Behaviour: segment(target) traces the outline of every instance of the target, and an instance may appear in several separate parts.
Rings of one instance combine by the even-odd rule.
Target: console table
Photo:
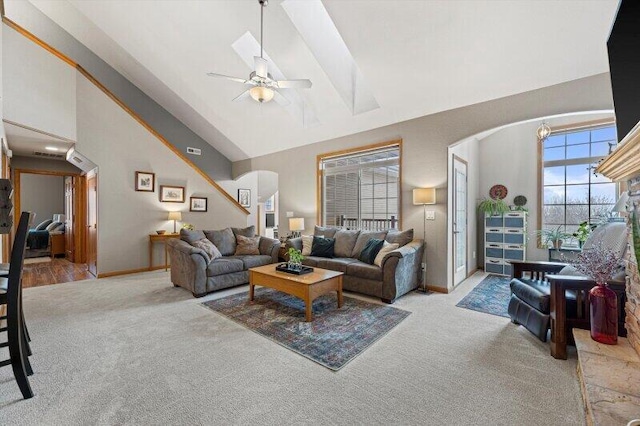
[[[169,266],[168,263],[168,245],[167,243],[169,239],[181,237],[179,233],[169,233],[160,235],[156,233],[154,234],[149,234],[149,270],[161,269],[162,267],[153,266],[153,244],[159,242],[164,244],[164,268],[166,272]]]

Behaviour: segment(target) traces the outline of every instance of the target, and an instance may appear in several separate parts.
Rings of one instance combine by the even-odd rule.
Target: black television
[[[621,0],[617,14],[607,44],[617,130],[618,141],[622,140],[640,120],[640,0]]]
[[[267,213],[265,214],[266,220],[266,228],[271,228],[275,227],[275,214],[273,213]]]

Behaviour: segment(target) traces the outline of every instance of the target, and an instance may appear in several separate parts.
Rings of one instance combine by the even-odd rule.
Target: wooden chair
[[[0,328],[0,332],[7,332],[8,338],[6,342],[0,343],[0,347],[9,347],[10,358],[0,362],[0,367],[11,365],[16,380],[24,398],[29,399],[34,395],[29,383],[27,376],[34,374],[28,358],[30,351],[24,321],[24,317],[22,309],[22,274],[26,243],[27,232],[32,219],[32,213],[22,212],[11,252],[10,267],[8,277],[0,279],[0,289],[4,288],[4,291],[0,290],[0,304],[7,305],[7,315],[0,318],[6,320],[7,326]]]

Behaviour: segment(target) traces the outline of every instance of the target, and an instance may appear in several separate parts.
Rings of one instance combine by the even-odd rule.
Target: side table
[[[169,233],[160,235],[156,233],[157,234],[149,234],[149,270],[160,269],[162,267],[153,267],[153,244],[159,242],[164,244],[164,253],[165,257],[164,268],[166,272],[168,269],[168,245],[167,243],[169,239],[181,237],[179,233]]]

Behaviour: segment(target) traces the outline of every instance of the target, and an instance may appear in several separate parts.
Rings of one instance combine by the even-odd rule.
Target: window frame
[[[402,188],[403,182],[402,178],[403,160],[403,143],[402,139],[388,141],[352,148],[324,153],[316,156],[316,223],[320,226],[324,226],[323,219],[323,209],[324,205],[323,194],[323,187],[324,175],[322,167],[322,162],[331,158],[359,154],[364,154],[373,151],[397,147],[399,152],[399,158],[398,162],[399,166],[398,181],[398,210],[397,229],[401,231],[403,222],[402,217]]]
[[[538,185],[537,198],[537,230],[543,229],[544,188],[544,141],[537,139],[537,177]],[[602,127],[615,126],[615,118],[604,118],[606,119],[595,120],[572,124],[568,125],[551,127],[551,131],[550,136],[559,133],[565,133],[592,130]],[[548,247],[543,246],[541,236],[537,236],[536,243],[538,249],[548,250]],[[618,184],[616,192],[618,197],[623,189],[621,185]],[[563,160],[552,160],[561,162],[565,161],[570,163],[573,159]],[[618,137],[618,147],[620,141]],[[564,187],[567,186],[565,181]]]

